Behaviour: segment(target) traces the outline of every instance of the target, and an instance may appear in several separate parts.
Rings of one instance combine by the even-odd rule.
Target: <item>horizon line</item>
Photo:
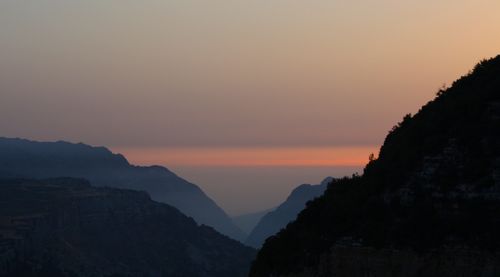
[[[335,147],[226,147],[222,148],[216,147],[129,147],[125,148],[119,147],[109,147],[113,152],[122,154],[132,163],[140,165],[164,165],[168,167],[182,166],[205,167],[359,167],[364,166],[368,163],[370,154],[378,154],[379,146],[341,147],[337,146]]]

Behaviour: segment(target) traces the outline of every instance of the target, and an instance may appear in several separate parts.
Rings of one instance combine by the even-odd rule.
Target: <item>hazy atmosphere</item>
[[[0,135],[50,141],[61,140],[107,146],[115,152],[124,153],[132,163],[165,165],[184,178],[199,185],[231,215],[269,208],[282,202],[292,188],[304,182],[317,183],[329,175],[340,176],[361,170],[370,153],[376,153],[388,131],[408,112],[414,113],[442,87],[470,70],[478,60],[496,55],[500,47],[498,1],[363,1],[201,1],[181,0],[163,1],[99,0],[77,1],[38,0],[32,1],[0,1]]]
[[[500,0],[347,1],[337,0],[0,0],[0,277],[298,277],[500,277]]]

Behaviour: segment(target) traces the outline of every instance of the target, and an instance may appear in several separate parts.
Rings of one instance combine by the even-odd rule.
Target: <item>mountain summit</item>
[[[275,236],[267,240],[252,267],[250,276],[318,276],[359,277],[363,276],[424,277],[480,276],[485,277],[500,276],[500,56],[480,63],[467,75],[454,82],[450,88],[441,90],[435,99],[424,106],[414,116],[408,115],[390,131],[382,147],[378,158],[371,161],[366,167],[363,175],[333,181],[323,196],[309,203],[296,220]]]
[[[76,144],[62,141],[54,142],[38,142],[21,139],[0,138],[0,178],[33,178],[38,179],[42,178],[67,177],[82,178],[90,181],[92,185],[130,189],[148,192],[153,200],[169,204],[177,208],[185,214],[192,217],[199,223],[213,227],[218,231],[235,239],[242,240],[245,235],[231,220],[224,211],[197,186],[181,178],[166,168],[159,166],[135,166],[130,164],[125,157],[119,154],[114,154],[105,147],[94,147],[80,143]]]
[[[333,177],[327,177],[318,185],[303,184],[295,188],[284,202],[277,207],[277,208],[263,216],[250,234],[246,241],[246,244],[257,248],[261,247],[265,240],[267,238],[275,234],[283,228],[290,222],[294,220],[300,211],[305,208],[307,202],[323,194],[326,189],[328,184],[333,181]]]

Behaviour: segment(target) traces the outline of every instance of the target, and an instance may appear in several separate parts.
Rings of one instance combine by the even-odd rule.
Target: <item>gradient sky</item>
[[[290,166],[290,153],[305,153],[303,158],[297,157],[293,166],[324,166],[335,167],[350,166],[364,152],[378,147],[389,129],[407,113],[414,112],[434,95],[438,88],[465,74],[478,60],[500,54],[500,2],[496,0],[387,1],[281,0],[225,1],[161,0],[94,0],[78,1],[56,0],[0,0],[0,135],[45,140],[66,140],[108,146],[130,155],[132,161],[145,164],[154,161],[180,170],[196,181],[227,210],[235,213],[253,209],[249,198],[245,209],[229,203],[229,194],[222,193],[212,177],[203,181],[194,170],[183,170],[207,162],[216,152],[220,163],[237,164],[241,167],[268,166]],[[221,182],[238,186],[238,175],[220,173]],[[263,205],[270,205],[287,195],[288,191],[283,190]],[[252,149],[260,149],[252,161],[248,161]],[[261,193],[273,183],[254,187]],[[254,183],[260,183],[264,179],[254,176]],[[323,176],[318,176],[312,182],[319,182]]]

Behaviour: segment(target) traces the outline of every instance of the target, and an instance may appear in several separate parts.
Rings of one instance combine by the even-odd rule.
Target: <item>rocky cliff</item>
[[[200,226],[171,206],[152,201],[146,193],[129,190],[93,187],[83,180],[65,178],[39,181],[27,180],[0,180],[0,276],[198,276],[229,277],[245,275],[255,251],[218,233],[210,227]]]

